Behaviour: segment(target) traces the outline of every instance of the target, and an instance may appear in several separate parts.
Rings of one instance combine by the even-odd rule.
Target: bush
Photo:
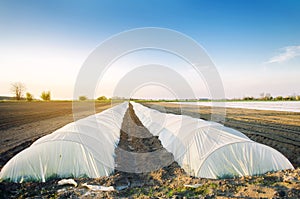
[[[102,101],[108,100],[107,99],[105,96],[101,96],[97,98],[97,100]]]
[[[51,95],[50,91],[45,92],[47,91],[43,91],[40,97],[41,97],[42,100],[46,101],[50,101],[51,99]]]
[[[31,93],[27,92],[26,95],[26,100],[29,101],[29,102],[33,100],[33,95]]]
[[[254,100],[254,97],[244,97],[243,100]]]
[[[282,96],[278,96],[274,99],[279,101],[283,100],[283,97]]]
[[[85,96],[79,96],[79,100],[82,101],[88,100],[87,99],[87,97]]]

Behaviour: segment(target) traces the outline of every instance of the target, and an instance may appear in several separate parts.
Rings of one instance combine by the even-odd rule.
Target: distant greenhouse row
[[[173,103],[182,104],[192,105],[209,106],[219,107],[234,108],[242,108],[260,110],[268,110],[279,111],[296,112],[300,112],[300,101],[250,101],[252,102],[246,101],[236,101],[232,102],[228,101],[229,102],[175,102]]]

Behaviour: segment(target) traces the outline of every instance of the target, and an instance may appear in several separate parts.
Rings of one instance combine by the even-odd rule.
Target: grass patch
[[[173,189],[167,188],[165,189],[165,193],[167,197],[171,197],[175,195],[181,196],[192,197],[205,196],[210,195],[214,193],[214,190],[218,188],[218,185],[215,183],[209,183],[207,184],[206,184],[197,188],[184,187],[180,187]]]

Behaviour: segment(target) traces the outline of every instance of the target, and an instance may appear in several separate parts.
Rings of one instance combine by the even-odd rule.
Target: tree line
[[[111,98],[107,98],[106,96],[101,96],[95,99],[98,101],[107,102],[107,101],[111,101]],[[80,101],[84,101],[89,100],[88,97],[84,96],[79,96],[78,99]]]
[[[20,100],[26,100],[30,102],[31,101],[35,100],[35,99],[32,93],[28,92],[26,92],[26,85],[20,82],[16,82],[11,84],[11,91],[14,95],[14,98],[19,101]],[[45,101],[50,101],[51,99],[51,92],[49,91],[43,91],[40,96],[41,99]],[[96,99],[96,100],[101,101],[108,101],[112,100],[104,96],[101,96]],[[84,96],[79,96],[78,100],[83,101],[88,100],[88,97]],[[24,96],[25,93],[25,98]]]
[[[241,100],[251,101],[252,100],[271,101],[296,101],[300,100],[300,95],[296,95],[296,94],[288,96],[278,96],[274,97],[269,93],[262,93],[261,92],[260,97],[257,98],[250,96],[242,98]]]
[[[237,98],[229,100],[227,98],[227,101],[235,100],[252,101],[258,100],[263,101],[299,101],[300,99],[300,95],[296,95],[296,94],[288,96],[278,96],[274,97],[269,93],[262,93],[259,95],[261,96],[256,98],[252,96],[248,96],[238,99]],[[26,99],[28,101],[33,101],[34,97],[30,92],[26,92],[25,97],[26,98],[23,97],[26,90],[26,88],[24,84],[20,82],[16,82],[11,84],[11,90],[16,100],[22,100]],[[41,99],[45,101],[50,101],[51,99],[51,92],[49,91],[43,91],[40,96]],[[113,100],[104,96],[101,96],[96,99],[98,101],[110,101]],[[88,100],[88,97],[84,96],[79,96],[78,100],[80,101],[84,101]],[[113,97],[114,100],[123,100],[126,98],[118,97]],[[191,99],[185,99],[187,100],[166,100],[169,101],[191,101]],[[203,101],[203,99],[192,99],[194,101],[199,101],[197,100]],[[209,101],[209,99],[205,99],[205,101]],[[134,99],[137,100],[142,100],[140,99]],[[166,101],[164,100],[159,100],[162,101]]]
[[[16,100],[21,100],[26,99],[28,101],[32,101],[34,100],[34,96],[30,92],[26,92],[25,97],[24,99],[24,94],[26,90],[26,88],[24,84],[20,82],[16,82],[11,84],[11,92],[13,93]],[[43,91],[40,96],[41,99],[45,101],[50,101],[51,99],[51,92],[49,91]]]

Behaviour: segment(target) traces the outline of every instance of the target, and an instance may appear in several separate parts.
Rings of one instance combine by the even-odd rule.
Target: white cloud
[[[269,59],[266,63],[270,64],[273,63],[281,63],[289,60],[298,56],[300,56],[300,45],[298,46],[289,46],[281,49],[282,52],[280,54]]]

